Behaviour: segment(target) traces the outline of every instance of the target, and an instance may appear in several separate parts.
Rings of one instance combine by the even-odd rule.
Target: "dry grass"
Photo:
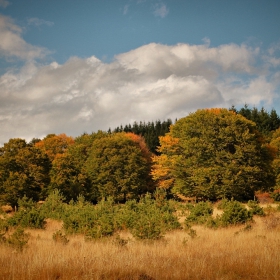
[[[240,231],[244,227],[235,227],[224,229],[212,230],[201,227],[193,227],[197,232],[197,237],[192,239],[185,231],[177,231],[167,234],[163,240],[152,242],[142,242],[133,240],[128,232],[120,232],[121,239],[112,238],[93,242],[85,242],[83,236],[69,236],[70,242],[66,245],[54,242],[51,235],[61,228],[61,223],[48,219],[47,230],[28,230],[31,234],[28,247],[21,254],[10,248],[0,244],[0,279],[30,280],[61,279],[132,279],[144,280],[161,279],[224,279],[280,279],[280,214],[279,212],[263,218],[255,218],[256,222],[251,231]],[[129,239],[127,244],[120,245],[122,239]]]

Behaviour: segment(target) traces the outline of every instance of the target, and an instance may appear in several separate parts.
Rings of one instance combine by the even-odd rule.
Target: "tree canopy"
[[[155,122],[147,122],[149,123],[143,122],[134,122],[133,125],[129,124],[129,125],[121,126],[114,129],[113,132],[131,132],[137,135],[141,135],[145,140],[145,142],[149,150],[153,153],[157,154],[157,146],[159,146],[159,136],[163,136],[166,134],[165,133],[169,132],[169,128],[172,123],[172,119],[167,119],[169,120],[163,121],[158,120]],[[110,128],[109,131],[111,131]]]
[[[13,206],[17,204],[18,199],[23,197],[24,195],[35,200],[42,198],[46,195],[47,187],[49,183],[49,178],[50,162],[47,156],[38,149],[32,145],[28,145],[24,139],[10,139],[9,142],[4,144],[4,147],[0,148],[0,199],[6,203],[10,203]]]
[[[159,187],[170,189],[174,193],[214,200],[222,198],[233,198],[239,200],[252,199],[256,190],[269,190],[274,184],[274,178],[271,166],[272,158],[272,151],[265,144],[262,135],[257,131],[255,123],[232,111],[225,109],[206,109],[197,111],[188,116],[179,120],[171,127],[170,132],[166,136],[160,137],[160,144],[159,149],[160,155],[153,158],[154,166],[152,172],[153,177],[158,183]]]
[[[91,181],[92,186],[97,187],[98,193],[98,200],[111,196],[117,201],[125,201],[128,199],[136,198],[141,194],[146,192],[149,185],[149,171],[149,160],[146,153],[147,148],[144,147],[144,142],[140,141],[138,137],[133,137],[124,133],[113,133],[94,141],[85,166],[87,173]]]
[[[272,134],[272,138],[270,144],[274,149],[274,155],[273,166],[276,177],[276,182],[275,189],[280,189],[280,128],[279,128]]]

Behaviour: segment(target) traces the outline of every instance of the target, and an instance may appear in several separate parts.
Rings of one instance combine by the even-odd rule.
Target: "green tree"
[[[153,178],[158,181],[160,187],[171,188],[173,193],[178,193],[187,196],[214,200],[224,198],[233,198],[237,200],[245,200],[252,199],[256,190],[269,190],[274,184],[274,178],[271,165],[272,159],[272,154],[270,150],[264,143],[262,136],[256,129],[256,125],[242,116],[226,109],[204,109],[193,113],[188,116],[177,121],[175,125],[171,126],[171,130],[165,137],[161,137],[159,150],[162,154],[159,156],[154,157]]]
[[[84,134],[76,138],[74,143],[70,145],[65,153],[56,155],[56,156],[52,163],[52,168],[50,172],[51,181],[50,186],[50,191],[57,189],[62,193],[68,203],[72,199],[76,200],[79,195],[83,195],[86,199],[96,203],[96,189],[94,192],[94,186],[90,186],[90,181],[85,171],[85,163],[87,159],[94,140],[103,137],[106,133],[99,131],[100,132],[89,134]]]
[[[260,110],[255,107],[251,109],[246,103],[245,106],[239,110],[238,110],[233,106],[230,111],[234,111],[236,113],[240,114],[249,120],[250,120],[256,123],[256,127],[258,131],[259,131],[269,139],[271,137],[271,133],[280,127],[280,118],[277,114],[276,110],[272,109],[270,113],[266,111],[263,107]]]
[[[18,199],[23,197],[24,195],[36,201],[44,197],[45,196],[47,187],[49,183],[49,177],[50,163],[48,157],[45,155],[38,149],[32,145],[28,145],[23,139],[10,139],[9,142],[4,144],[4,147],[0,148],[0,200],[9,203],[13,206],[17,204]]]
[[[272,134],[272,138],[270,144],[273,147],[274,151],[274,155],[273,166],[276,177],[276,184],[275,189],[280,189],[280,128],[279,128]]]
[[[91,180],[91,184],[98,189],[99,200],[111,196],[117,201],[125,201],[128,199],[137,198],[139,194],[147,192],[147,181],[149,177],[149,163],[144,155],[138,143],[124,133],[114,133],[112,134],[108,134],[102,138],[94,141],[88,158],[85,166],[87,173]]]

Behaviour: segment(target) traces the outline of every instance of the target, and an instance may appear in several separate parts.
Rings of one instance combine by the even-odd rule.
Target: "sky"
[[[33,138],[42,138],[51,133],[59,134],[63,133],[75,137],[82,134],[113,129],[118,126],[141,121],[151,121],[182,118],[198,109],[217,107],[229,108],[233,105],[239,109],[246,104],[252,107],[264,108],[268,111],[275,109],[280,116],[280,0],[274,0],[85,0],[0,0],[0,147],[12,138],[22,138],[29,141]]]

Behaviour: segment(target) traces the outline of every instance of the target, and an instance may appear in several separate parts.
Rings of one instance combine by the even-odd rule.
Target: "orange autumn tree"
[[[197,197],[214,200],[224,198],[233,198],[239,200],[243,200],[252,199],[256,190],[268,190],[272,188],[274,184],[274,179],[272,167],[272,156],[261,135],[256,129],[256,125],[242,116],[226,109],[214,108],[216,109],[209,109],[199,110],[186,117],[179,120],[170,128],[170,132],[160,139],[160,145],[159,150],[162,154],[153,158],[153,169],[152,171],[153,179],[157,181],[159,187],[168,188],[175,194],[179,194],[190,197]]]
[[[158,151],[162,156],[153,156],[152,160],[153,162],[153,167],[151,173],[153,179],[157,182],[157,186],[166,190],[172,187],[174,182],[174,178],[171,174],[171,171],[174,167],[174,165],[179,153],[179,145],[178,147],[179,139],[175,138],[168,134],[167,135],[159,137],[160,146],[158,147]]]
[[[69,146],[73,145],[75,140],[71,137],[70,137],[63,133],[58,135],[52,134],[47,135],[44,139],[40,141],[35,144],[35,147],[39,148],[43,153],[47,154],[51,162],[55,159],[57,155],[61,155],[65,153]]]

